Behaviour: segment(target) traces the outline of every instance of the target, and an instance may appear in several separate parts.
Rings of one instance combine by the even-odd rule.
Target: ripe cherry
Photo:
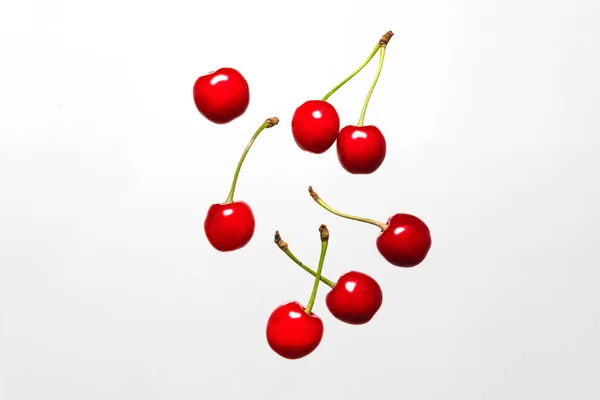
[[[375,220],[349,215],[338,211],[332,208],[325,203],[309,185],[309,192],[312,198],[322,207],[332,213],[341,217],[374,225],[380,228],[381,232],[376,241],[378,251],[388,262],[395,266],[409,268],[420,264],[426,257],[431,247],[432,241],[430,231],[426,224],[416,216],[408,214],[396,214],[388,219],[386,224]]]
[[[370,321],[382,305],[383,297],[382,291],[378,283],[370,276],[360,272],[354,271],[350,271],[341,276],[336,284],[326,296],[326,304],[332,315],[341,321],[351,324],[357,325],[364,324]]]
[[[252,210],[248,204],[242,201],[234,201],[233,199],[237,182],[241,167],[250,148],[258,136],[264,129],[273,127],[280,121],[275,117],[266,120],[255,133],[246,147],[240,159],[236,170],[228,197],[224,203],[213,204],[209,207],[204,224],[204,228],[206,236],[210,244],[217,250],[223,252],[233,251],[241,248],[248,244],[253,236],[255,229],[255,219]]]
[[[330,103],[320,100],[308,100],[296,109],[292,119],[292,131],[293,137],[296,143],[302,150],[317,154],[323,153],[331,147],[337,138],[340,127],[340,120],[337,111]]]
[[[240,201],[234,201],[236,202],[216,204],[211,205],[207,213],[204,224],[205,232],[208,240],[213,247],[218,250],[224,252],[236,250],[242,248],[250,241],[253,236],[255,228],[255,219],[251,208],[246,202]]]
[[[318,267],[309,301],[305,310],[298,302],[292,301],[284,304],[275,309],[268,320],[266,333],[268,345],[280,356],[290,359],[296,359],[304,357],[314,351],[320,343],[323,335],[323,322],[312,311],[315,302],[328,245],[329,231],[324,224],[319,227],[321,242],[321,252]]]
[[[376,171],[382,164],[386,155],[386,142],[382,133],[377,127],[372,125],[364,126],[364,121],[367,108],[372,94],[379,78],[382,68],[384,60],[386,45],[382,44],[379,49],[380,55],[379,63],[376,75],[367,95],[361,113],[360,118],[357,125],[350,125],[343,128],[338,135],[337,144],[337,154],[339,162],[345,170],[353,174],[370,174]]]
[[[353,174],[370,174],[376,171],[382,164],[385,158],[386,152],[386,142],[384,136],[378,128],[372,125],[366,126],[357,126],[351,125],[343,128],[339,133],[336,146],[338,159],[343,168],[347,171]]]
[[[269,346],[278,354],[283,357],[289,359],[298,359],[306,356],[314,351],[320,343],[323,337],[324,327],[322,320],[312,312],[307,313],[302,305],[295,301],[290,301],[277,307],[270,316],[267,323],[266,335]]]
[[[382,303],[383,297],[382,291],[378,283],[370,276],[361,272],[351,271],[344,274],[339,278],[337,283],[333,282],[322,275],[319,276],[320,281],[326,284],[332,289],[326,296],[326,304],[332,315],[341,321],[351,324],[356,325],[364,324],[370,321],[380,308]],[[287,243],[283,241],[278,231],[275,231],[274,241],[283,252],[299,266],[316,278],[319,275],[309,267],[305,265],[291,252]]]
[[[241,116],[248,108],[250,96],[248,83],[241,73],[235,69],[231,68],[220,68],[220,69],[199,77],[196,81],[193,88],[193,96],[196,107],[201,114],[210,121],[217,124],[223,124],[228,123]]]
[[[398,213],[391,217],[383,227],[382,233],[378,237],[376,243],[378,250],[387,261],[396,266],[403,267],[412,267],[421,263],[427,255],[432,243],[429,229],[425,223],[417,217],[409,214],[402,214]]]
[[[325,153],[333,144],[337,139],[340,128],[340,121],[339,116],[334,106],[327,102],[330,97],[363,69],[368,64],[381,48],[385,47],[394,34],[390,31],[383,35],[367,59],[351,74],[330,91],[320,100],[310,100],[305,102],[295,110],[292,120],[292,131],[293,137],[296,143],[302,150],[317,154]]]

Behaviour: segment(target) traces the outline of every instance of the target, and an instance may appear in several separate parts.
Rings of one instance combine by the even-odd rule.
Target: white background
[[[140,1],[8,0],[0,8],[0,400],[187,399],[598,399],[600,395],[600,256],[598,250],[600,147],[600,4],[596,1],[325,1]],[[383,130],[389,149],[383,166],[372,176],[351,176],[340,167],[333,149],[320,157],[301,152],[292,141],[290,122],[293,110],[305,100],[321,97],[363,61],[381,35],[390,29],[395,33],[365,121]],[[284,360],[269,349],[264,334],[266,319],[276,306],[291,299],[306,303],[313,281],[271,243],[277,228],[298,257],[314,266],[319,253],[318,225],[329,224],[331,240],[324,274],[333,280],[350,268],[375,276],[384,290],[384,305],[368,326],[346,326],[330,316],[323,302],[326,286],[321,287],[315,310],[325,321],[325,336],[318,350],[297,362]],[[383,221],[398,211],[422,217],[432,229],[433,247],[424,264],[409,270],[392,267],[376,252],[376,227],[336,218],[317,206],[305,191],[309,183],[332,207]],[[236,162],[249,138],[266,117],[279,116],[281,124],[260,134],[244,165],[235,198],[250,203],[258,221],[253,241],[241,251],[221,255],[210,247],[203,233],[203,220],[210,203],[225,201]],[[244,116],[223,127],[201,118],[191,99],[195,78],[222,66],[239,68],[251,86],[251,105]],[[345,124],[355,124],[378,59],[331,98]]]

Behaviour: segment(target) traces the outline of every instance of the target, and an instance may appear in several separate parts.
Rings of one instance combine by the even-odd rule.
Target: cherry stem
[[[249,142],[246,147],[240,159],[235,172],[229,194],[224,204],[229,204],[233,202],[234,195],[239,174],[241,170],[242,165],[246,157],[246,156],[254,142],[259,135],[264,129],[273,127],[278,124],[279,120],[277,117],[273,117],[265,120],[265,121],[258,129],[254,134]]]
[[[308,190],[311,196],[315,201],[315,202],[328,211],[334,214],[344,218],[374,225],[378,227],[383,231],[387,228],[387,225],[381,222],[371,219],[360,217],[354,216],[340,212],[334,209],[325,203],[313,189],[312,186],[309,186]]]
[[[322,101],[327,101],[329,97],[330,97],[339,89],[349,81],[363,69],[372,59],[381,47],[385,47],[393,35],[392,31],[389,31],[385,34],[384,34],[372,51],[368,58],[351,74],[345,79],[341,82],[322,98]]]
[[[324,262],[327,251],[329,236],[329,232],[326,225],[322,224],[319,228],[320,235],[321,241],[321,250],[319,262],[316,274],[315,280],[310,298],[306,308],[305,312],[310,315],[315,302],[318,289],[319,285]]]
[[[330,97],[339,89],[349,81],[363,69],[372,59],[381,47],[379,42],[375,47],[372,52],[366,60],[351,74],[341,82],[323,97],[321,101],[327,101],[329,97]]]
[[[378,81],[383,66],[386,46],[381,46],[380,51],[380,57],[377,71],[373,82],[369,90],[364,103],[357,126],[359,127],[363,126],[366,112],[371,96]]]
[[[312,269],[304,264],[290,251],[287,242],[283,241],[278,231],[275,231],[274,241],[283,252],[293,261],[299,266],[314,277],[317,277],[317,273]],[[321,275],[320,280],[331,288],[333,289],[336,285],[336,283],[332,281]]]

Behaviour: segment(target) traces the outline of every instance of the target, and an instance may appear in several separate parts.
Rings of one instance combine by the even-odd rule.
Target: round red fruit
[[[377,239],[376,244],[379,252],[387,261],[396,266],[401,267],[413,267],[421,263],[427,255],[431,247],[432,242],[429,228],[422,220],[415,216],[408,214],[396,214],[387,220],[387,226]]]
[[[212,122],[218,124],[223,124],[228,123],[241,116],[248,108],[250,96],[248,83],[241,73],[235,69],[231,68],[220,68],[220,69],[199,77],[196,81],[193,88],[193,96],[196,107],[203,116]]]
[[[214,204],[210,207],[205,218],[204,227],[205,233],[210,244],[216,249],[222,252],[233,251],[244,247],[251,239],[254,233],[255,227],[255,221],[253,213],[249,205],[241,200],[229,203]]]
[[[378,283],[370,276],[360,272],[354,271],[350,271],[341,276],[333,289],[326,295],[326,304],[332,315],[338,319],[349,324],[359,325],[369,322],[380,308],[382,304],[383,296],[382,291]]]
[[[311,100],[304,103],[296,109],[292,119],[292,131],[293,137],[296,143],[302,150],[317,154],[323,153],[329,149],[337,139],[340,127],[340,120],[337,111],[330,103],[320,100]]]
[[[282,357],[289,359],[298,359],[306,356],[314,351],[318,346],[322,340],[324,328],[322,320],[313,313],[307,314],[303,306],[299,302],[291,301],[280,306],[275,309],[270,316],[267,323],[266,332],[267,341],[272,350]]]
[[[353,174],[370,174],[376,171],[382,164],[386,155],[386,142],[384,137],[380,130],[374,126],[370,125],[361,127],[355,126],[346,126],[339,133],[337,141],[337,154],[339,162],[345,170]]]

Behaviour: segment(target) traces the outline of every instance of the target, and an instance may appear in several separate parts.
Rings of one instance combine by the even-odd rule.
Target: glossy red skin
[[[340,129],[340,121],[339,116],[335,108],[329,102],[318,100],[309,100],[297,108],[292,119],[292,131],[293,137],[296,143],[302,150],[317,154],[321,154],[328,150],[336,140]]]
[[[430,249],[432,242],[429,229],[425,223],[417,217],[409,214],[396,214],[387,220],[388,227],[379,235],[376,242],[378,250],[385,259],[393,265],[400,267],[413,267],[421,263],[427,255]]]
[[[218,124],[223,124],[228,123],[241,116],[248,108],[250,96],[248,83],[240,72],[232,68],[221,68],[213,72],[199,77],[196,81],[193,88],[193,96],[196,107],[203,116],[212,122]]]
[[[386,155],[386,141],[381,131],[376,127],[371,125],[359,127],[351,125],[343,128],[340,132],[337,139],[337,154],[339,162],[345,170],[353,174],[370,174],[376,171],[382,164]]]
[[[370,276],[360,272],[354,271],[350,271],[341,276],[333,289],[326,295],[326,304],[332,315],[339,320],[349,324],[358,325],[368,323],[380,308],[382,304],[383,296],[382,291],[378,283]]]
[[[205,233],[210,244],[216,249],[222,252],[232,251],[237,250],[245,246],[251,239],[254,233],[255,227],[255,219],[252,211],[249,205],[242,201],[237,201],[229,204],[224,203],[211,205],[207,213],[204,224]]]
[[[314,351],[318,346],[322,340],[324,328],[322,320],[313,313],[307,314],[303,306],[294,300],[281,305],[274,310],[270,316],[267,323],[266,332],[267,341],[269,345],[276,353],[285,358],[290,359],[298,359],[306,356]]]

